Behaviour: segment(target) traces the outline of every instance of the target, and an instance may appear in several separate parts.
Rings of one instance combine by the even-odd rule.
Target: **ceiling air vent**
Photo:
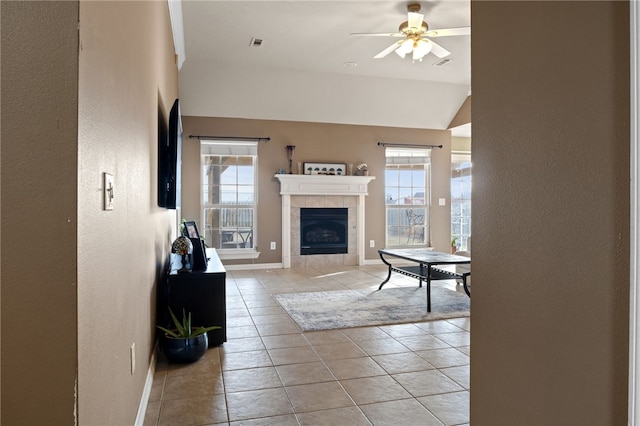
[[[250,45],[252,47],[261,47],[263,43],[263,39],[261,39],[253,37],[251,40]]]
[[[437,62],[432,65],[436,66],[443,66],[451,62],[451,59],[442,59],[442,60]]]

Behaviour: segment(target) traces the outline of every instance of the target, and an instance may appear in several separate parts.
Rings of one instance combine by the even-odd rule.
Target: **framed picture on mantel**
[[[346,164],[342,163],[318,163],[304,162],[304,174],[309,175],[337,175],[342,176],[346,175]]]

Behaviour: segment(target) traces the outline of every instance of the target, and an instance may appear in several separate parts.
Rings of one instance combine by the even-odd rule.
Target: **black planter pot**
[[[186,338],[174,338],[164,335],[162,339],[162,346],[163,352],[169,362],[176,363],[190,363],[198,360],[206,353],[208,346],[208,341],[207,334],[205,333],[194,337]]]

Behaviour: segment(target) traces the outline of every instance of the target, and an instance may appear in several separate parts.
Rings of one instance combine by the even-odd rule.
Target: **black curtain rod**
[[[401,147],[420,148],[443,148],[443,145],[428,145],[410,144],[394,143],[378,142],[378,145],[384,147],[388,146],[395,147]]]
[[[269,137],[248,137],[226,136],[219,136],[197,135],[189,135],[189,138],[193,138],[213,140],[232,140],[255,141],[263,141],[267,142],[272,139]]]

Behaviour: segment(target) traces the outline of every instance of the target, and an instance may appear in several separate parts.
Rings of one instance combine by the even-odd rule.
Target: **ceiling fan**
[[[441,58],[443,58],[451,54],[448,50],[429,39],[438,37],[468,35],[471,33],[470,27],[462,27],[434,30],[430,30],[427,24],[424,20],[424,15],[419,13],[421,8],[420,3],[412,3],[408,5],[408,19],[399,26],[399,32],[395,33],[352,33],[353,36],[378,36],[397,37],[402,38],[373,57],[377,59],[383,58],[394,50],[402,59],[411,52],[413,61],[421,61],[423,57],[430,52]]]

